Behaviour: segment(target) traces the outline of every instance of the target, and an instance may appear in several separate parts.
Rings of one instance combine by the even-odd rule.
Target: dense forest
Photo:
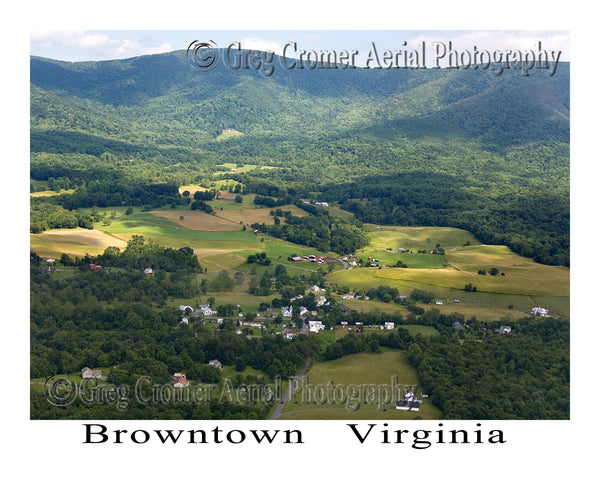
[[[183,51],[116,61],[71,63],[31,57],[31,179],[76,191],[55,201],[69,211],[82,206],[151,205],[180,204],[174,189],[178,185],[214,181],[224,163],[276,167],[237,174],[246,191],[287,202],[316,197],[339,201],[362,221],[406,225],[446,225],[469,229],[483,242],[504,244],[521,254],[552,265],[569,265],[569,63],[560,63],[555,76],[535,75],[525,78],[511,71],[497,77],[471,70],[424,70],[282,71],[266,79],[259,72],[218,69],[200,76],[187,62]],[[222,131],[233,128],[241,134],[222,139]]]

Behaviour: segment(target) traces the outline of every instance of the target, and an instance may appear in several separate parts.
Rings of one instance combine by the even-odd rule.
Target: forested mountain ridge
[[[196,182],[225,163],[268,165],[280,168],[236,177],[248,185],[271,183],[300,195],[316,193],[341,202],[365,222],[451,225],[469,229],[490,243],[503,243],[544,263],[568,264],[569,234],[569,63],[561,63],[551,78],[546,71],[532,71],[529,78],[509,69],[499,76],[475,69],[371,70],[276,70],[269,78],[254,70],[232,70],[223,65],[209,72],[199,72],[191,66],[184,51],[121,60],[71,63],[31,57],[31,129],[32,179],[40,180],[60,176],[72,169],[82,178],[84,169],[105,167],[112,174],[129,175],[152,182]],[[242,134],[224,139],[221,132],[231,128]],[[60,168],[60,174],[52,173],[53,164]]]

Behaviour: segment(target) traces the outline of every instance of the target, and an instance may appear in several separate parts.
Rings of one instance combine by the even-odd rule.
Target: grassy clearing
[[[431,250],[438,244],[445,249],[452,247],[464,246],[467,242],[471,245],[477,245],[481,243],[469,232],[455,228],[445,227],[409,227],[387,226],[379,226],[368,224],[366,226],[369,231],[371,242],[370,246],[376,250],[385,250],[389,248],[396,250],[399,248],[403,248],[407,250],[417,250],[422,249]]]
[[[35,192],[30,193],[30,197],[48,197],[55,196],[63,194],[71,194],[76,190],[74,189],[62,189],[58,192],[50,190],[47,190]]]
[[[326,386],[332,382],[334,386],[342,386],[346,399],[350,398],[357,399],[352,394],[351,386],[366,385],[391,385],[397,376],[397,385],[418,385],[418,378],[415,371],[408,363],[403,352],[391,351],[375,354],[362,353],[348,356],[331,361],[315,363],[311,366],[306,376],[307,385],[322,385]],[[388,404],[385,410],[379,409],[376,399],[362,404],[356,411],[352,409],[352,403],[335,400],[310,404],[305,402],[309,399],[300,392],[290,400],[297,402],[285,404],[281,419],[409,419],[418,417],[426,419],[440,418],[440,412],[426,401],[422,404],[420,412],[409,412],[397,410]],[[343,396],[337,398],[343,401]]]
[[[424,253],[401,253],[365,248],[358,253],[358,257],[363,260],[363,264],[369,264],[368,257],[374,258],[379,260],[378,265],[394,267],[398,261],[403,262],[409,268],[427,268],[431,269],[440,268],[445,268],[449,266],[444,255]]]
[[[160,239],[160,245],[175,247],[183,246],[181,241],[184,241],[184,245],[194,242],[210,241],[217,242],[223,241],[232,242],[256,242],[255,236],[250,232],[218,230],[210,231],[191,230],[184,227],[164,216],[148,213],[134,213],[114,221],[108,226],[100,225],[94,225],[94,227],[125,240],[130,239],[134,234],[143,235],[148,238]],[[177,215],[185,215],[192,211],[180,212],[175,211]]]

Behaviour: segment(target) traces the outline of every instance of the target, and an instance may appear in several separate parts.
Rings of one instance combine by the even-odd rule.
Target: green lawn
[[[440,418],[440,412],[426,400],[422,405],[420,412],[408,412],[395,409],[388,392],[392,391],[394,385],[416,386],[419,393],[417,372],[408,364],[403,352],[389,351],[376,354],[363,353],[346,356],[332,361],[316,363],[312,365],[304,378],[304,383],[300,385],[284,408],[281,419],[410,419],[418,417],[426,419]],[[323,395],[329,385],[333,385],[329,390],[331,394]],[[316,397],[312,392],[322,392]]]

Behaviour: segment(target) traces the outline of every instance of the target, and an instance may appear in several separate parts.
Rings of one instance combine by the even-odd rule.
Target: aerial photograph
[[[569,31],[372,31],[326,30],[120,31],[30,32],[29,231],[29,411],[31,420],[264,420],[276,428],[281,421],[334,420],[354,423],[350,435],[364,440],[370,430],[361,421],[422,420],[409,425],[457,421],[564,420],[571,419],[570,184],[570,84]],[[100,425],[89,435],[104,435]]]

